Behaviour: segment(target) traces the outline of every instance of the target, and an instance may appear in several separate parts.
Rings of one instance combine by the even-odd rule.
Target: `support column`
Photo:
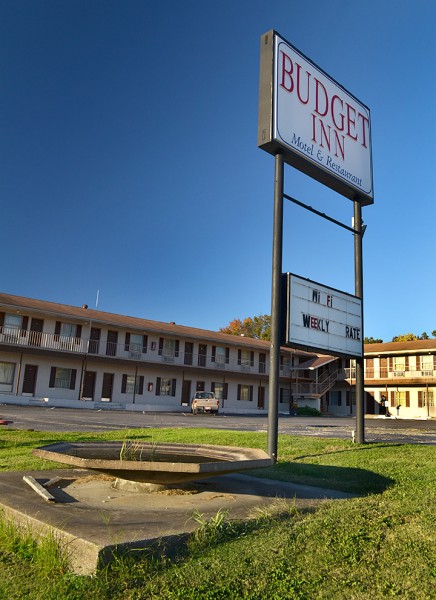
[[[355,295],[361,299],[362,303],[362,326],[361,333],[362,355],[361,357],[356,358],[356,441],[361,444],[365,443],[364,420],[365,407],[364,384],[364,357],[363,353],[364,327],[364,320],[363,316],[364,312],[363,299],[363,282],[362,239],[363,235],[362,230],[362,221],[361,206],[360,202],[355,200],[354,203],[354,229],[358,232],[354,234],[355,262]]]
[[[278,415],[279,393],[280,359],[280,350],[281,334],[280,330],[281,316],[281,288],[283,233],[283,198],[284,176],[284,162],[282,154],[275,154],[274,208],[272,274],[271,326],[270,368],[269,375],[268,431],[268,454],[277,462],[278,440]]]

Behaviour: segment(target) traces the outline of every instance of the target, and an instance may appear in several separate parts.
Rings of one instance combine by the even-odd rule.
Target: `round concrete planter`
[[[263,451],[258,449],[194,444],[154,443],[137,441],[129,442],[61,442],[37,448],[32,452],[38,457],[73,466],[98,471],[125,480],[148,483],[163,484],[174,484],[256,468],[264,468],[274,464],[274,460]]]

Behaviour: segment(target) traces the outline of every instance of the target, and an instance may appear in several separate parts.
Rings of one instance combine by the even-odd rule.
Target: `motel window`
[[[67,323],[61,323],[60,330],[60,336],[69,338],[76,337],[77,326],[75,324]]]
[[[130,353],[130,355],[140,358],[142,353],[146,354],[147,350],[148,335],[135,334],[127,332],[125,336],[125,351]]]
[[[171,360],[179,356],[179,340],[176,340],[168,338],[159,338],[159,355],[163,356],[164,360],[167,359]]]
[[[365,370],[365,377],[370,378],[374,378],[374,360],[375,359],[371,358],[365,360],[364,368]]]
[[[50,388],[69,389],[75,389],[75,385],[77,369],[61,368],[53,367],[51,368],[49,386]]]
[[[435,405],[434,399],[434,395],[433,391],[429,391],[425,390],[426,391],[418,391],[418,407],[434,407]]]
[[[176,396],[176,379],[164,378],[157,377],[156,384],[156,395],[161,396]]]
[[[289,388],[280,388],[279,397],[280,404],[281,403],[289,403],[291,398],[291,392]]]
[[[252,351],[244,349],[240,350],[242,349],[238,350],[238,365],[247,367],[251,367],[254,366],[254,351]]]
[[[433,373],[433,356],[429,355],[424,355],[419,357],[420,363],[420,369],[423,373],[423,375],[431,376]]]
[[[211,361],[217,363],[215,364],[220,365],[229,364],[229,348],[224,347],[220,346],[212,346],[212,352]]]
[[[253,386],[251,385],[238,384],[238,391],[237,400],[240,401],[252,401],[253,399]]]
[[[398,375],[404,375],[405,367],[405,361],[404,357],[394,357],[393,360],[393,369],[395,374]]]
[[[82,325],[78,324],[62,322],[57,321],[55,325],[55,341],[61,341],[70,342],[73,338],[76,343],[81,336]]]
[[[410,391],[391,391],[390,396],[390,405],[392,408],[397,406],[406,407],[410,407]]]
[[[220,400],[224,400],[227,399],[228,389],[228,385],[227,383],[219,382],[212,382],[211,387],[211,391],[215,393],[216,398]]]
[[[144,376],[137,376],[133,375],[123,374],[122,378],[121,393],[130,394],[134,394],[142,395],[144,386]]]
[[[10,330],[11,331],[21,330],[22,328],[22,316],[18,315],[9,314],[5,314],[4,321],[4,327],[6,331]]]
[[[15,363],[4,362],[0,362],[0,392],[11,392],[13,388],[14,377],[15,373]]]
[[[24,336],[27,329],[28,317],[24,317],[20,315],[0,313],[0,332],[3,333],[3,341],[17,341],[20,335]]]

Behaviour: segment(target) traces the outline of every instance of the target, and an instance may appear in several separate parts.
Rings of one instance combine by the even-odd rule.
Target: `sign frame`
[[[271,30],[261,37],[258,133],[258,147],[273,155],[283,154],[285,162],[353,201],[358,201],[363,205],[374,204],[370,109],[275,31]],[[306,69],[306,95],[307,103],[294,101],[299,74],[303,79],[302,70]],[[282,99],[283,89],[289,93],[288,97],[293,103],[289,103],[291,109],[284,111]],[[282,86],[278,83],[280,62],[279,47],[282,53]],[[285,65],[284,47],[290,56],[298,58],[299,63],[286,55],[288,61]],[[312,88],[312,98],[310,103],[309,82],[314,82]],[[306,134],[299,133],[303,120]],[[292,137],[290,126],[295,128]],[[299,105],[307,104],[307,109]],[[323,111],[327,111],[324,119]]]
[[[282,344],[288,346],[311,352],[343,357],[363,358],[363,324],[362,299],[358,297],[291,273],[283,273],[282,278]],[[300,323],[294,316],[298,314],[301,318]]]

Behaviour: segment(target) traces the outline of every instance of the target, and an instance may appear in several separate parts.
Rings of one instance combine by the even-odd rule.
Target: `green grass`
[[[269,510],[258,510],[247,522],[231,522],[223,512],[208,520],[198,513],[192,515],[199,528],[176,558],[119,557],[94,577],[79,577],[71,574],[54,541],[49,539],[39,545],[28,535],[18,532],[0,518],[0,600],[24,598],[51,600],[108,599],[251,599],[348,599],[362,600],[388,598],[427,600],[435,597],[436,581],[436,447],[424,446],[376,444],[358,445],[346,440],[297,437],[281,435],[279,439],[279,463],[274,467],[252,473],[260,476],[352,492],[358,497],[345,500],[323,502],[314,510],[298,510],[293,504],[279,501]],[[158,444],[162,442],[188,442],[266,448],[266,435],[259,433],[188,429],[123,430],[100,435],[80,434],[61,434],[2,430],[0,442],[0,470],[29,470],[60,467],[32,456],[34,447],[62,440],[143,440]]]

